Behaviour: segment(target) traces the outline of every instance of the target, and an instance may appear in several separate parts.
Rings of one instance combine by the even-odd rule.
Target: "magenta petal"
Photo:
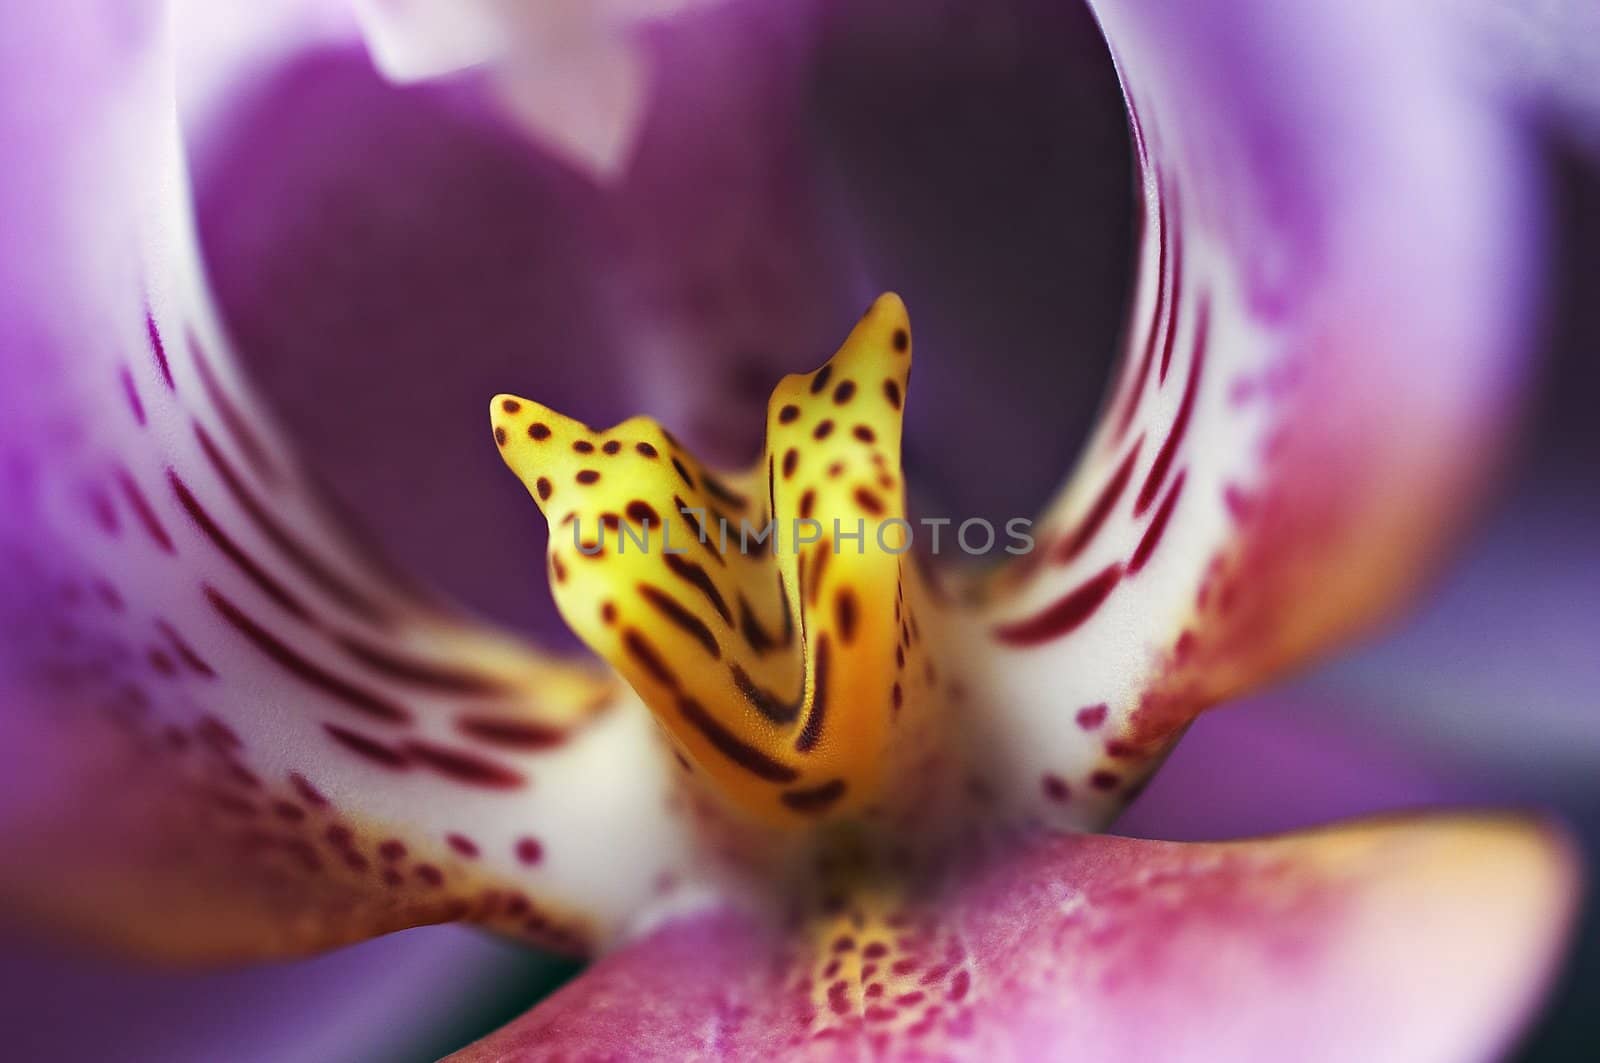
[[[1493,1056],[1524,1023],[1558,954],[1571,915],[1577,869],[1563,839],[1547,827],[1507,818],[1440,817],[1373,821],[1248,842],[1191,845],[1083,836],[1046,839],[967,871],[941,893],[839,937],[787,939],[750,918],[728,911],[685,918],[618,952],[503,1031],[452,1057],[457,1063],[565,1058],[793,1058],[996,1059],[1151,1059],[1459,1061]]]

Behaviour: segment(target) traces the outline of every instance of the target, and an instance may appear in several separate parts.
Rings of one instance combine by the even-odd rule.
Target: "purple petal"
[[[151,951],[213,957],[306,951],[417,923],[469,919],[578,952],[615,930],[693,852],[677,811],[668,808],[669,764],[639,712],[603,671],[562,664],[439,604],[393,573],[321,505],[321,494],[245,389],[205,287],[194,245],[174,97],[168,27],[162,7],[76,0],[14,18],[8,38],[27,45],[0,69],[0,137],[27,165],[8,168],[0,188],[0,217],[11,241],[0,261],[0,492],[0,678],[5,706],[5,888],[23,910]],[[584,803],[568,798],[581,779]]]

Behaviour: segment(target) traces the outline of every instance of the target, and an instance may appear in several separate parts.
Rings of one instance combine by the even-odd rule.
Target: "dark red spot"
[[[835,426],[833,420],[824,420],[817,425],[813,431],[813,439],[820,441],[826,439],[832,432]]]
[[[658,457],[658,450],[650,443],[641,441],[635,444],[635,450],[644,457],[652,459]]]
[[[791,423],[799,417],[801,412],[799,408],[792,404],[787,404],[781,408],[778,415],[778,419],[781,424],[787,424]]]
[[[674,456],[671,460],[673,466],[685,484],[693,491],[696,486],[693,478],[680,458]]]
[[[886,379],[883,386],[884,394],[891,407],[896,410],[902,409],[902,396],[898,383],[892,379]]]
[[[853,641],[856,631],[859,610],[855,593],[848,587],[843,587],[837,593],[835,599],[835,614],[837,627],[841,641],[847,645]]]
[[[880,515],[885,511],[882,501],[868,489],[863,487],[856,489],[853,496],[857,504],[868,513],[875,516]]]
[[[1042,789],[1046,797],[1055,802],[1066,803],[1070,798],[1070,788],[1066,781],[1054,773],[1046,773],[1042,779]]]
[[[498,447],[506,447],[508,440],[505,428],[496,426],[493,432],[493,434]]]
[[[899,353],[904,353],[909,349],[910,339],[907,330],[901,328],[895,330],[892,336],[892,344],[895,351]]]
[[[870,444],[876,442],[876,436],[873,430],[867,425],[857,425],[853,430],[854,437],[861,442]]]
[[[1015,646],[1033,646],[1065,636],[1086,622],[1111,594],[1124,575],[1121,563],[1114,563],[1077,587],[1037,614],[996,628],[993,635],[1001,641]]]
[[[522,837],[515,844],[515,854],[520,863],[527,865],[535,865],[541,862],[543,858],[543,846],[537,839],[530,837]]]
[[[793,448],[789,448],[784,455],[782,465],[782,472],[783,478],[787,480],[792,477],[797,468],[799,459],[799,453],[797,449]]]
[[[552,434],[551,430],[546,424],[539,422],[535,422],[530,424],[527,430],[528,437],[536,441],[542,441],[548,439]]]
[[[593,444],[586,440],[577,440],[572,445],[572,449],[576,452],[582,454],[587,454],[592,453],[595,449]]]
[[[444,877],[441,871],[433,865],[424,863],[417,866],[414,873],[419,881],[424,885],[431,888],[437,888],[443,884]]]
[[[618,441],[612,440],[604,443],[601,450],[608,455],[614,455],[620,452],[622,444]]]
[[[391,864],[404,859],[408,851],[406,845],[397,839],[389,839],[384,841],[379,845],[378,850],[380,857]]]
[[[831,364],[822,367],[814,376],[810,385],[811,395],[820,394],[828,385],[832,371]]]
[[[508,398],[502,401],[502,409],[509,414],[515,414],[519,412],[521,408],[521,404],[515,399]]]
[[[550,480],[542,476],[536,480],[536,489],[541,500],[546,502],[550,497],[553,489]]]
[[[466,858],[476,858],[479,854],[479,847],[470,838],[458,833],[449,833],[446,838],[447,844],[457,853]]]
[[[591,485],[599,481],[600,477],[600,473],[595,470],[584,469],[578,472],[575,478],[577,483],[587,485]]]
[[[168,469],[169,482],[178,500],[193,522],[208,539],[265,594],[287,612],[305,622],[312,622],[311,614],[301,601],[286,588],[281,582],[241,548],[233,538],[220,527],[176,473]]]
[[[1114,773],[1106,771],[1095,771],[1090,778],[1090,783],[1093,788],[1102,791],[1111,791],[1116,789],[1120,783],[1120,778]]]
[[[844,405],[852,399],[857,388],[853,381],[847,380],[839,384],[833,395],[833,400],[836,405]]]
[[[1102,726],[1108,715],[1108,706],[1103,703],[1097,705],[1086,707],[1079,710],[1076,715],[1076,721],[1083,730],[1092,730]]]

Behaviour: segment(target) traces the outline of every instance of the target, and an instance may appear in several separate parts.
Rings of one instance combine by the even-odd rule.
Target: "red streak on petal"
[[[505,789],[522,787],[526,781],[522,775],[508,768],[471,753],[447,748],[420,741],[410,741],[403,747],[411,757],[437,772],[458,782],[490,788]]]
[[[281,475],[248,420],[240,411],[215,374],[199,342],[191,332],[188,336],[189,348],[200,375],[203,388],[222,421],[248,460],[252,469],[269,485],[281,483]]]
[[[402,753],[372,738],[332,723],[324,723],[324,729],[335,741],[348,750],[368,761],[387,768],[400,769],[408,767],[408,758]]]
[[[1128,563],[1127,571],[1130,576],[1141,570],[1147,562],[1158,544],[1169,522],[1184,485],[1186,474],[1185,470],[1180,472],[1153,517],[1150,525],[1141,539]]]
[[[265,655],[297,678],[343,704],[376,719],[397,723],[408,721],[411,715],[404,709],[359,686],[342,679],[306,658],[257,623],[213,587],[204,585],[204,593],[216,611]]]
[[[267,539],[314,584],[353,615],[377,626],[387,626],[389,619],[383,610],[369,598],[357,590],[319,559],[290,532],[273,518],[265,506],[253,495],[204,428],[197,424],[194,430],[204,453],[236,501]]]
[[[164,382],[169,391],[175,391],[175,382],[170,367],[163,340],[153,319],[153,315],[147,310],[146,315],[147,334],[157,363]]]
[[[462,733],[487,742],[513,749],[536,750],[552,748],[565,742],[568,736],[566,730],[530,721],[497,718],[479,715],[459,717],[456,726]]]
[[[1144,440],[1142,434],[1129,450],[1122,463],[1113,476],[1105,485],[1093,505],[1074,532],[1060,543],[1052,554],[1052,561],[1057,564],[1066,564],[1075,559],[1096,536],[1125,490],[1130,480],[1135,462]]]
[[[150,537],[163,552],[176,555],[176,551],[174,543],[141,490],[126,469],[118,468],[115,474],[122,492],[135,512]]]
[[[1202,378],[1205,360],[1209,318],[1209,300],[1203,300],[1200,306],[1196,328],[1192,366],[1178,412],[1171,429],[1141,489],[1135,508],[1135,515],[1141,515],[1148,508],[1163,484],[1191,422],[1199,385]]]
[[[1032,617],[997,627],[993,633],[1000,641],[1017,646],[1033,646],[1065,636],[1086,622],[1115,589],[1123,574],[1122,563],[1114,563]]]

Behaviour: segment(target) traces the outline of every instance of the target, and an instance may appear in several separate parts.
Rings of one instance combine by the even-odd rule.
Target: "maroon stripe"
[[[1179,472],[1171,488],[1156,511],[1150,525],[1141,539],[1128,563],[1127,570],[1129,575],[1136,573],[1146,564],[1165,531],[1185,482],[1186,470]]]
[[[1031,617],[995,628],[994,636],[1001,641],[1015,646],[1033,646],[1064,636],[1083,624],[1111,594],[1123,575],[1122,564],[1114,563],[1042,611]]]
[[[357,711],[388,722],[404,722],[410,720],[410,714],[402,708],[329,672],[301,655],[257,623],[211,586],[203,585],[205,595],[219,614],[257,647],[260,651],[298,679]]]
[[[165,384],[169,391],[175,391],[175,381],[171,371],[163,340],[155,323],[151,312],[147,310],[146,315],[147,334],[159,369]]]
[[[214,678],[216,674],[214,670],[192,647],[171,624],[164,620],[156,620],[156,626],[166,638],[182,661],[195,673],[208,678]]]
[[[1165,318],[1169,229],[1167,203],[1162,195],[1160,179],[1158,174],[1158,255],[1157,300],[1135,378],[1124,398],[1123,408],[1119,416],[1114,438],[1120,440],[1130,426],[1150,371],[1156,346]]]
[[[464,734],[492,744],[518,750],[539,750],[553,748],[565,742],[568,736],[566,730],[527,720],[505,719],[481,715],[470,715],[457,718],[456,727]]]
[[[332,723],[324,723],[324,730],[342,746],[361,757],[385,767],[397,769],[408,766],[409,761],[406,755],[374,739]]]
[[[731,625],[733,621],[732,614],[720,592],[703,567],[676,554],[665,554],[665,560],[668,568],[675,574],[700,590],[726,623]]]
[[[443,747],[420,741],[409,741],[403,748],[416,761],[457,782],[494,789],[512,789],[522,787],[526,781],[520,773],[475,754]]]
[[[281,474],[246,417],[242,414],[217,377],[198,340],[190,333],[188,337],[189,348],[200,375],[203,388],[222,421],[256,473],[271,486],[281,483]]]
[[[180,503],[192,520],[215,546],[226,556],[264,593],[286,611],[306,623],[314,623],[312,616],[302,602],[248,554],[218,525],[174,471],[168,469],[169,481]]]
[[[138,425],[142,427],[147,424],[147,416],[129,368],[125,365],[119,368],[119,376],[129,405]]]
[[[837,778],[811,788],[786,791],[780,795],[781,802],[788,807],[804,814],[820,814],[833,805],[843,796],[846,790],[846,782]]]
[[[1173,354],[1181,303],[1183,263],[1181,231],[1175,228],[1172,237],[1173,246],[1171,272],[1171,292],[1168,302],[1168,321],[1162,350],[1162,354],[1157,384],[1164,384],[1169,372]]]
[[[1072,535],[1061,542],[1052,555],[1052,561],[1057,564],[1066,564],[1075,559],[1097,535],[1130,481],[1134,465],[1144,440],[1143,434],[1129,450],[1122,463],[1113,476],[1102,489],[1091,508]]]
[[[678,700],[678,709],[683,718],[701,734],[711,746],[734,763],[760,778],[770,782],[787,783],[795,781],[799,776],[797,771],[773,759],[742,740],[721,725],[697,702],[684,696]]]
[[[804,753],[811,751],[820,740],[826,719],[830,649],[829,641],[826,635],[818,635],[814,674],[814,688],[810,713],[795,744],[795,750]]]
[[[196,423],[195,430],[203,451],[235,500],[262,532],[286,558],[329,597],[352,614],[376,626],[388,626],[391,620],[378,605],[353,587],[315,556],[291,533],[276,521],[245,485],[205,429]]]
[[[347,635],[341,635],[336,638],[340,646],[355,658],[386,677],[420,687],[468,696],[484,696],[502,692],[506,688],[498,680],[481,674],[462,671],[435,664],[397,655],[370,645]]]
[[[1209,316],[1209,300],[1202,300],[1198,313],[1191,370],[1176,418],[1166,439],[1141,488],[1135,507],[1135,515],[1140,515],[1146,510],[1161,488],[1169,471],[1190,424],[1205,361]]]
[[[176,554],[174,542],[156,515],[149,502],[127,469],[119,468],[115,474],[122,491],[147,533],[160,549],[169,554]]]
[[[630,628],[623,633],[624,648],[661,684],[675,690],[679,684],[676,676],[664,662],[652,644],[636,629]]]
[[[637,588],[642,597],[667,619],[692,637],[699,641],[713,659],[721,659],[720,647],[710,628],[696,616],[668,594],[642,581]]]

